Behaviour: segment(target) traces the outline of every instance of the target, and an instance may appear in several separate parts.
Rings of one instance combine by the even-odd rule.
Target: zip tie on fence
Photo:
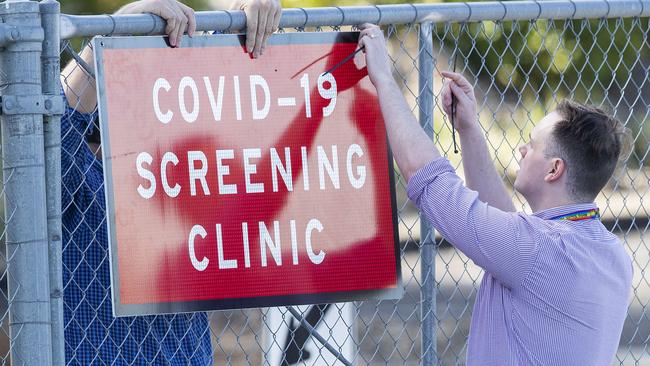
[[[467,22],[471,21],[472,16],[473,14],[471,6],[466,2],[463,2],[463,3],[468,9],[468,13],[469,11],[466,21]]]
[[[110,33],[105,36],[112,36],[114,33],[116,28],[116,24],[115,20],[111,14],[106,14],[112,22],[112,29]]]
[[[645,8],[644,10],[644,2],[642,0],[638,0],[641,6],[641,10],[638,16],[641,17],[644,12]]]
[[[570,18],[572,20],[576,20],[574,19],[576,12],[577,14],[577,7],[573,0],[569,0],[570,4],[571,3],[573,7],[573,12]]]
[[[305,31],[304,30],[308,23],[309,18],[309,14],[308,13],[305,9],[301,7],[302,8],[297,8],[300,9],[305,15],[305,21],[301,27],[297,27],[298,30],[303,31]]]
[[[381,8],[380,8],[376,5],[373,6],[377,9],[379,18],[378,17],[377,24],[378,26],[381,22],[382,18],[382,13]],[[638,0],[640,1],[642,0]]]
[[[146,33],[148,34],[152,34],[154,31],[156,27],[157,20],[156,16],[152,13],[146,13],[149,14],[152,19],[153,23],[151,30],[148,32]]]
[[[418,15],[418,9],[413,3],[409,3],[409,5],[413,8],[415,12],[414,19],[413,18],[412,23],[417,23]]]
[[[342,19],[340,23],[335,27],[339,27],[340,28],[344,23],[345,25],[345,13],[339,6],[335,6],[335,8],[337,8],[341,14],[342,15]]]
[[[538,0],[533,0],[536,5],[537,5],[538,9],[538,14],[535,18],[535,20],[539,20],[539,17],[540,19],[542,13],[542,9],[541,5]],[[642,0],[638,0],[640,1]]]
[[[605,16],[606,19],[609,18],[610,13],[611,9],[610,5],[608,0],[604,0],[605,4],[606,2],[607,8],[607,12]]]
[[[310,334],[334,356],[342,363],[347,366],[352,366],[352,363],[347,360],[342,354],[331,346],[304,317],[295,309],[291,306],[286,306],[287,310],[307,329]]]
[[[65,47],[64,48],[85,72],[94,79],[95,77],[95,73],[93,69],[71,48],[70,43],[67,43]]]
[[[229,24],[227,28],[228,31],[231,32],[231,28],[233,23],[233,18],[231,12],[228,10],[224,11],[228,14],[229,18]]]
[[[502,17],[498,21],[500,22],[504,20],[506,18],[507,14],[507,8],[503,1],[502,0],[498,0],[499,4],[503,7],[504,12]]]

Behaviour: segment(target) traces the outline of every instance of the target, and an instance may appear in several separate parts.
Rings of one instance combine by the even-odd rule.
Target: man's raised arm
[[[392,76],[390,63],[383,35],[376,25],[363,24],[359,44],[365,47],[367,69],[372,82],[377,90],[380,106],[393,155],[402,173],[408,181],[407,193],[423,214],[442,235],[476,263],[511,288],[518,287],[532,265],[537,249],[536,243],[523,218],[514,212],[509,212],[482,201],[477,193],[465,187],[447,159],[442,158],[434,144],[417,122]]]

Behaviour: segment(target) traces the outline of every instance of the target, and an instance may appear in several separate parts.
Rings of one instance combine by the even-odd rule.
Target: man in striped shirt
[[[452,94],[457,101],[455,117],[461,140],[466,186],[417,123],[393,78],[383,35],[378,27],[366,24],[361,27],[360,46],[364,46],[369,77],[376,88],[392,151],[402,174],[408,179],[408,194],[425,216],[443,236],[485,270],[472,317],[467,357],[467,365],[612,365],[626,314],[633,272],[630,259],[619,240],[601,224],[594,199],[613,173],[621,151],[625,127],[599,109],[565,101],[536,125],[527,143],[519,148],[522,157],[514,188],[526,198],[535,214],[530,215],[515,211],[513,203],[491,161],[484,136],[476,117],[476,102],[471,84],[458,73],[443,72],[448,81],[442,90],[442,104],[447,114],[451,114]]]

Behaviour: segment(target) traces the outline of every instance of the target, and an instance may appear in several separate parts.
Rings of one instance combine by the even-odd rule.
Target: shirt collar
[[[541,218],[546,220],[555,217],[570,214],[574,212],[586,210],[597,209],[597,205],[594,203],[585,203],[581,204],[574,204],[555,207],[535,212],[533,215]]]

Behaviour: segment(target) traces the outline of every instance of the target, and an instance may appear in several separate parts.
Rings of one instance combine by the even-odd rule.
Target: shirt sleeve
[[[421,169],[410,179],[407,189],[408,196],[418,207],[426,219],[450,242],[481,267],[507,286],[511,288],[517,287],[523,280],[533,264],[537,253],[537,249],[532,228],[520,213],[506,212],[490,206],[478,199],[478,193],[467,188],[446,158],[438,158]]]
[[[88,114],[78,112],[70,105],[62,90],[61,92],[65,103],[65,111],[61,119],[61,156],[62,192],[62,210],[65,212],[68,207],[73,203],[74,198],[86,191],[95,192],[100,188],[96,186],[103,181],[100,171],[93,166],[97,163],[95,157],[86,143],[86,135],[92,132],[93,124],[92,122],[97,116],[96,112]]]

